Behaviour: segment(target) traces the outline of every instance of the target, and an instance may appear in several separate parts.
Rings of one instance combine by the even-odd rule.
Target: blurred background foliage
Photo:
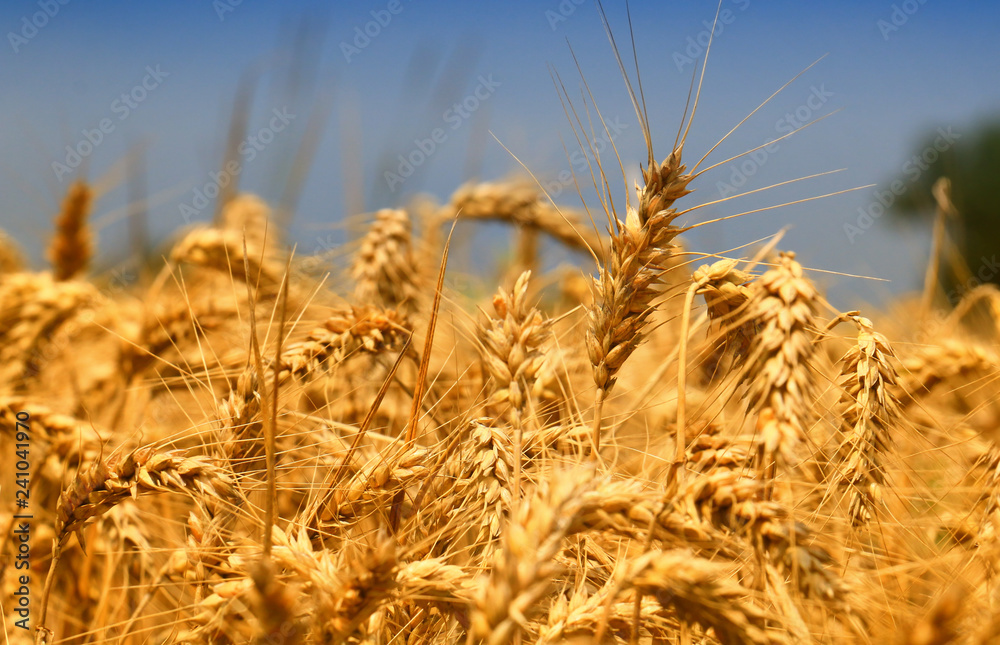
[[[946,238],[942,246],[940,285],[949,302],[953,305],[966,293],[980,284],[1000,284],[1000,115],[991,119],[985,120],[962,136],[927,165],[927,169],[912,179],[904,173],[895,179],[912,184],[894,203],[891,212],[901,221],[934,217],[938,209],[933,193],[934,184],[943,176],[950,180],[950,199],[955,211],[954,215],[945,217]],[[914,154],[919,156],[932,149],[939,134],[935,129],[922,138]]]

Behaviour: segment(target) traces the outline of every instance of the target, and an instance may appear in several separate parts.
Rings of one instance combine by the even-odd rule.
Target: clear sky
[[[539,176],[557,182],[560,171],[581,168],[577,142],[553,84],[554,69],[579,110],[585,106],[573,52],[631,176],[646,155],[638,125],[594,3],[580,0],[306,2],[249,0],[188,0],[158,3],[118,0],[0,0],[0,147],[0,225],[18,238],[39,265],[53,214],[71,178],[108,179],[96,212],[102,251],[124,244],[129,172],[136,170],[128,151],[145,146],[152,233],[159,237],[213,213],[197,196],[218,179],[239,78],[257,79],[247,126],[253,136],[240,153],[240,186],[277,203],[302,142],[316,146],[304,183],[291,232],[305,253],[337,240],[346,215],[400,204],[421,191],[443,198],[469,178],[498,179],[520,168],[512,153]],[[774,91],[825,55],[727,139],[702,167],[761,145],[814,118],[832,116],[752,156],[723,164],[694,182],[696,192],[678,204],[686,207],[832,169],[844,171],[699,209],[686,216],[690,223],[869,184],[877,186],[699,228],[688,237],[690,249],[716,253],[792,227],[781,246],[796,250],[805,265],[828,271],[873,275],[892,280],[880,283],[816,273],[842,307],[918,287],[928,244],[927,229],[866,216],[894,177],[913,175],[912,157],[925,133],[941,127],[943,147],[1000,111],[1000,6],[995,2],[945,2],[938,0],[813,2],[722,0],[723,14],[709,59],[704,88],[684,154],[691,165]],[[667,155],[676,133],[696,61],[704,60],[703,47],[717,6],[714,1],[658,2],[635,0],[630,5],[639,66],[658,158]],[[604,7],[631,69],[629,29],[624,3],[608,1]],[[575,187],[563,186],[556,202],[579,207]],[[420,160],[408,174],[399,156]]]

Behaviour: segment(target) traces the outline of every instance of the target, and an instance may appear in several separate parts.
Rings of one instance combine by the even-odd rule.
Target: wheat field
[[[629,85],[648,149],[620,153],[645,159],[634,190],[616,176],[619,150],[598,155],[589,178],[599,198],[586,209],[551,200],[530,176],[462,185],[443,204],[424,199],[366,215],[367,233],[343,247],[313,256],[296,252],[268,204],[251,194],[232,194],[213,221],[184,229],[141,263],[136,280],[124,287],[114,276],[91,271],[93,187],[81,179],[71,185],[53,224],[46,269],[27,267],[14,241],[0,235],[0,574],[5,643],[250,643],[291,645],[321,643],[903,643],[915,645],[1000,642],[996,568],[1000,554],[999,356],[1000,292],[987,285],[969,291],[953,309],[936,307],[932,273],[925,293],[868,311],[838,311],[779,235],[719,257],[688,249],[680,219],[698,207],[699,154],[685,150],[685,124],[672,150],[653,150],[651,130],[677,127],[648,122],[642,96]],[[454,288],[446,260],[459,242],[448,233],[457,221],[506,221],[517,233],[501,285],[485,274]],[[552,239],[587,258],[583,270],[545,272],[540,240]],[[947,184],[939,185],[940,210],[948,210]]]

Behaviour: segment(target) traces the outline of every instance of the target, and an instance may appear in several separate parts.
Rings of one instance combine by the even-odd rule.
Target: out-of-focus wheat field
[[[682,5],[556,2],[474,6],[394,0],[360,7],[217,1],[164,7],[44,1],[5,4],[0,183],[0,601],[6,643],[908,643],[991,643],[1000,640],[995,575],[1000,514],[997,388],[1000,293],[955,251],[962,218],[948,177],[935,182],[924,222],[893,219],[889,203],[918,185],[928,149],[944,153],[998,106],[994,45],[985,40],[996,8],[914,1],[783,8],[747,0]],[[971,277],[957,293],[942,286],[944,268]],[[937,134],[927,149],[914,148],[929,129]]]

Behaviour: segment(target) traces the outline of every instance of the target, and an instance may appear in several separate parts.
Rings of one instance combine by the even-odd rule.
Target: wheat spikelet
[[[676,150],[660,165],[642,170],[647,185],[637,188],[639,196],[639,209],[629,208],[625,222],[618,221],[611,237],[611,252],[607,263],[600,268],[600,279],[595,281],[600,303],[592,309],[587,339],[589,356],[594,367],[594,381],[600,390],[609,391],[615,382],[615,375],[641,341],[646,320],[652,311],[652,301],[658,295],[655,285],[670,254],[670,244],[680,230],[671,224],[677,212],[671,207],[674,200],[688,193],[686,187],[691,178],[680,163],[680,151]]]
[[[259,255],[262,251],[269,252],[274,246],[279,233],[277,227],[270,226],[271,211],[267,204],[257,196],[249,194],[240,194],[226,203],[221,212],[221,228],[239,234],[241,239],[245,235],[248,249],[252,255]]]
[[[753,284],[758,294],[754,297],[749,315],[761,331],[752,340],[745,379],[750,383],[747,399],[748,407],[757,411],[757,469],[766,480],[773,478],[777,461],[789,465],[796,463],[796,449],[805,440],[809,419],[809,410],[815,395],[814,382],[810,373],[810,362],[815,352],[812,342],[816,326],[815,317],[818,295],[812,283],[805,278],[801,266],[795,259],[794,253],[782,253],[776,265]]]
[[[287,533],[276,527],[274,557],[275,563],[291,574],[291,583],[299,586],[306,601],[307,629],[304,636],[307,642],[377,642],[380,634],[384,631],[386,608],[391,612],[405,605],[411,608],[440,603],[443,607],[451,603],[468,601],[469,576],[462,568],[448,564],[440,557],[401,563],[399,550],[394,539],[382,533],[375,536],[373,545],[350,544],[336,557],[329,549],[315,549],[305,532],[298,528]],[[416,634],[434,632],[431,625],[415,626],[409,623],[405,628]]]
[[[600,267],[600,279],[595,279],[596,301],[590,312],[587,347],[597,391],[597,410],[595,416],[593,441],[596,454],[600,444],[600,418],[604,398],[614,385],[617,373],[641,342],[646,322],[653,310],[653,301],[660,292],[655,286],[670,263],[672,241],[681,230],[672,224],[677,212],[672,206],[675,200],[689,193],[687,186],[692,178],[681,163],[681,151],[679,147],[658,165],[650,155],[650,165],[643,169],[644,186],[636,187],[638,195],[638,208],[628,207],[625,222],[615,219],[608,258]]]
[[[52,359],[66,347],[54,347],[50,353],[48,345],[57,330],[87,307],[96,305],[102,300],[94,285],[79,281],[56,282],[51,274],[18,273],[5,276],[0,283],[0,363],[0,387],[8,387],[37,372],[42,362]]]
[[[811,533],[804,524],[787,520],[788,512],[776,503],[760,499],[767,488],[768,482],[747,477],[735,470],[719,468],[700,475],[687,484],[683,493],[684,505],[692,516],[703,522],[739,533],[750,532],[755,545],[785,572],[793,574],[803,595],[831,601],[841,598],[845,592],[844,586],[831,569],[832,557],[825,551],[808,543]]]
[[[847,432],[840,447],[842,460],[838,467],[838,484],[850,486],[851,494],[848,513],[853,525],[868,524],[877,508],[882,506],[882,491],[885,481],[884,460],[892,444],[890,429],[899,416],[899,409],[892,393],[897,381],[895,368],[891,362],[894,354],[885,337],[874,331],[870,320],[859,316],[849,316],[858,329],[858,340],[842,359],[844,422]]]
[[[134,451],[125,456],[119,453],[96,463],[89,469],[78,474],[61,495],[57,511],[56,533],[60,541],[84,527],[88,522],[106,512],[125,499],[134,498],[140,494],[168,491],[195,492],[215,497],[224,496],[230,490],[231,480],[226,474],[202,457],[186,457],[183,452],[157,452],[156,447],[148,446]]]
[[[207,332],[225,328],[236,310],[210,303],[206,307],[199,302],[188,302],[181,297],[179,300],[171,300],[165,305],[153,304],[144,311],[133,340],[125,343],[121,353],[122,370],[129,378],[141,375],[151,366],[159,365],[179,354],[183,357],[189,350],[201,354],[199,347]]]
[[[356,352],[378,353],[400,349],[409,334],[406,321],[399,313],[393,310],[384,310],[370,306],[353,306],[348,309],[334,312],[322,326],[313,330],[306,340],[289,344],[281,359],[282,374],[290,373],[300,378],[322,368],[327,361],[337,364]]]
[[[1000,542],[1000,449],[993,445],[984,457],[983,462],[988,467],[989,477],[985,486],[984,496],[986,500],[984,513],[981,519],[977,536],[977,543],[982,551],[990,558],[996,556],[997,547]]]
[[[461,460],[458,481],[467,488],[469,497],[480,501],[483,506],[482,524],[476,541],[492,540],[500,537],[503,520],[509,512],[512,504],[512,483],[515,466],[514,446],[507,428],[502,426],[473,422],[468,446]]]
[[[710,265],[704,265],[695,270],[691,280],[699,286],[698,293],[704,296],[709,316],[713,323],[717,333],[721,332],[721,341],[716,352],[732,354],[737,361],[747,354],[750,343],[756,332],[754,321],[746,316],[749,305],[755,293],[747,284],[750,280],[750,275],[737,269],[738,262],[734,260],[721,260]]]
[[[223,453],[235,473],[244,473],[259,466],[257,462],[264,452],[263,437],[263,421],[261,415],[261,398],[257,376],[254,369],[248,366],[237,379],[237,386],[219,406],[219,434]]]
[[[57,413],[48,406],[23,397],[11,396],[9,397],[0,397],[0,431],[13,435],[17,430],[18,414],[26,414],[30,420],[30,430],[33,440],[41,438],[54,447],[73,442],[81,444],[86,448],[97,446],[101,443],[101,435],[91,424],[69,415]]]
[[[205,596],[204,592],[208,584],[221,578],[232,577],[239,574],[227,557],[233,538],[226,515],[214,512],[210,503],[200,502],[198,506],[198,512],[190,512],[187,519],[187,535],[184,548],[176,551],[171,566],[171,574],[181,579],[195,587],[195,602],[200,602]]]
[[[354,300],[361,303],[368,303],[388,308],[396,309],[405,314],[416,313],[420,292],[419,265],[412,246],[411,221],[406,211],[395,209],[382,209],[375,214],[375,219],[361,243],[361,247],[355,257],[352,269],[352,276],[355,281]]]
[[[190,628],[179,632],[175,637],[175,642],[202,645],[231,641],[249,642],[254,636],[254,630],[247,619],[250,613],[249,606],[254,582],[246,576],[214,583],[211,588],[212,592],[188,609],[198,611],[187,619]]]
[[[464,219],[500,219],[531,230],[545,232],[569,247],[593,252],[600,255],[606,244],[590,224],[587,216],[571,209],[554,207],[533,185],[526,182],[514,182],[469,184],[464,185],[453,194],[450,204],[441,219],[448,220],[455,214]]]
[[[739,470],[748,460],[751,446],[749,441],[745,441],[740,438],[736,440],[718,435],[719,428],[708,426],[688,443],[686,462],[688,468],[699,473],[709,473],[716,469]]]
[[[414,447],[400,451],[388,457],[376,454],[366,465],[355,472],[349,480],[335,490],[332,498],[336,516],[342,517],[359,516],[378,508],[399,490],[403,490],[423,480],[430,471],[427,450],[419,447]]]
[[[583,473],[563,473],[563,479],[520,507],[517,519],[510,523],[505,536],[503,550],[496,552],[489,576],[481,580],[471,607],[471,631],[474,641],[497,645],[510,642],[520,630],[527,628],[527,621],[538,609],[537,604],[546,593],[554,577],[560,568],[553,560],[580,509],[580,495],[584,489],[576,481],[586,481]]]
[[[539,625],[538,644],[553,645],[571,642],[592,642],[593,636],[605,621],[610,632],[615,638],[614,642],[626,642],[633,617],[633,603],[613,600],[609,603],[609,596],[620,590],[617,584],[610,582],[589,595],[585,589],[574,590],[571,596],[559,595],[550,608],[545,625]],[[654,638],[659,638],[665,642],[676,633],[676,629],[670,629],[667,622],[660,614],[662,610],[658,602],[644,598],[640,606],[640,617],[644,626]]]
[[[653,595],[665,607],[672,608],[683,621],[710,627],[723,645],[768,644],[785,642],[778,633],[769,631],[765,614],[748,601],[748,591],[731,579],[732,574],[727,566],[696,557],[688,551],[651,552],[634,561],[626,577],[628,584],[645,594]]]
[[[371,618],[364,643],[395,642],[413,643],[450,642],[459,642],[462,636],[456,629],[456,621],[450,619],[453,613],[462,613],[462,609],[471,599],[472,580],[468,572],[461,567],[446,562],[444,558],[429,558],[399,564],[396,570],[392,598]]]
[[[56,231],[48,250],[48,257],[52,265],[55,280],[60,281],[72,279],[87,268],[92,254],[91,234],[87,225],[87,219],[90,214],[93,198],[92,190],[83,181],[74,181],[69,187],[60,212],[56,220]]]
[[[292,572],[308,595],[312,609],[307,634],[311,642],[342,642],[357,631],[390,595],[396,587],[396,576],[399,566],[397,545],[394,539],[382,533],[376,536],[373,546],[356,545],[341,552],[342,558],[334,558],[328,550],[314,550],[307,536],[301,531],[289,535],[276,527],[274,557],[277,564]]]
[[[18,430],[18,414],[26,414],[31,422],[26,422],[31,442],[41,440],[45,442],[40,477],[57,493],[66,474],[74,472],[75,468],[88,466],[97,459],[103,446],[102,433],[86,422],[71,416],[57,413],[47,406],[21,397],[0,397],[0,436],[5,433],[12,439]],[[33,483],[33,494],[42,499],[47,499],[47,492],[39,490],[39,481]],[[37,452],[32,458],[38,460]]]
[[[914,352],[902,357],[902,370],[897,398],[902,402],[908,404],[926,397],[938,383],[970,382],[979,377],[997,373],[1000,369],[1000,360],[993,352],[974,344],[950,337],[939,344],[921,347]]]
[[[400,564],[396,574],[396,582],[399,594],[404,597],[415,597],[425,602],[431,598],[446,600],[471,600],[471,589],[472,581],[467,571],[459,566],[447,563],[446,558],[429,558]]]
[[[518,278],[512,291],[508,292],[501,288],[493,298],[494,316],[480,322],[477,331],[486,373],[490,376],[493,390],[487,403],[487,413],[498,419],[505,415],[515,427],[520,427],[537,377],[543,366],[545,355],[542,350],[550,335],[550,322],[545,320],[537,309],[527,306],[527,295],[530,272],[524,272]]]
[[[257,597],[254,606],[254,611],[261,625],[261,629],[254,642],[262,645],[279,641],[287,645],[296,645],[302,638],[305,627],[298,619],[298,610],[295,598],[295,591],[278,579],[276,569],[270,559],[259,562],[252,570],[251,575]]]
[[[6,232],[0,229],[0,275],[21,272],[25,265],[23,255],[15,240],[9,236]]]
[[[248,253],[244,259],[243,233],[227,229],[200,227],[190,232],[172,249],[170,257],[173,262],[190,264],[214,270],[252,284],[258,284],[267,289],[274,289],[280,282],[280,274],[282,267],[270,257],[263,257],[248,246]]]
[[[724,535],[720,534],[714,527],[675,510],[663,508],[662,493],[645,489],[637,482],[628,480],[621,481],[603,480],[598,482],[593,490],[586,491],[581,495],[579,515],[570,530],[570,535],[582,532],[610,531],[634,540],[647,536],[652,526],[652,539],[675,546],[696,546],[710,550],[730,552]]]

